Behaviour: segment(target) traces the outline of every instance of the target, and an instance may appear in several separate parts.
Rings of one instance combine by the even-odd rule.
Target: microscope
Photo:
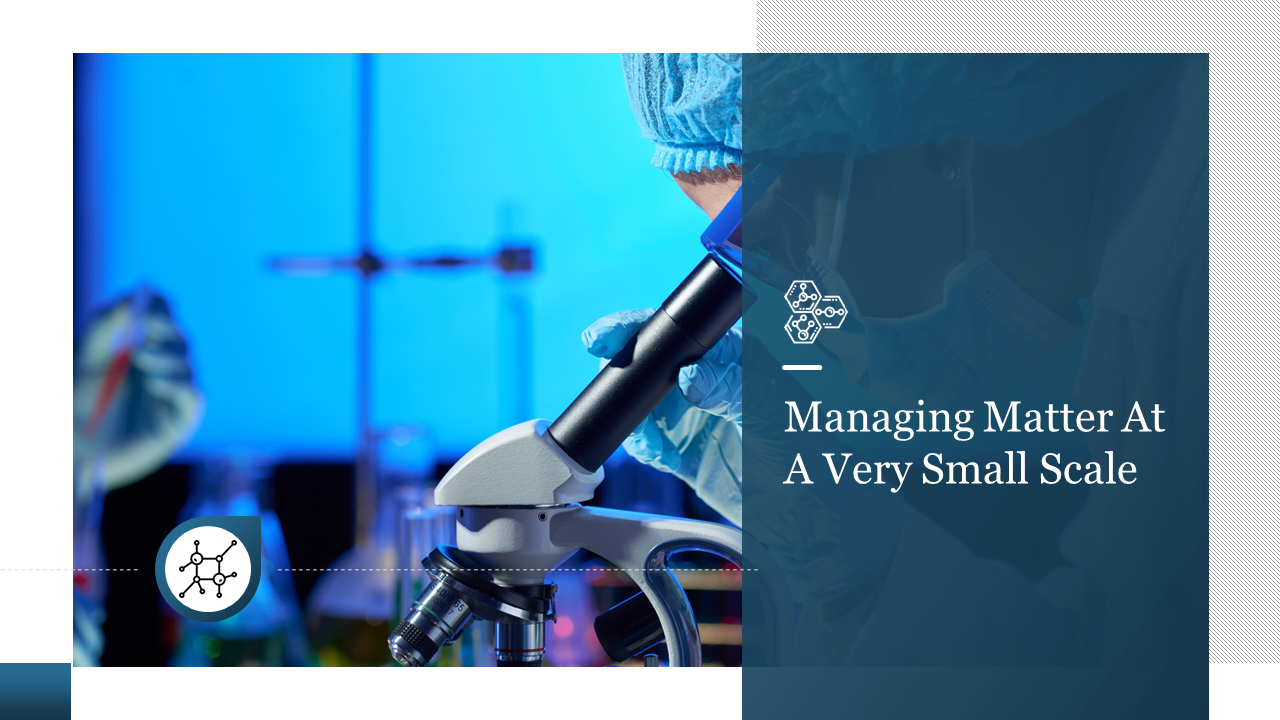
[[[701,666],[701,641],[692,609],[667,561],[675,552],[694,550],[717,554],[742,568],[743,532],[733,527],[700,521],[584,506],[604,478],[603,462],[676,385],[679,369],[703,357],[741,317],[743,306],[741,235],[742,201],[741,190],[701,237],[710,252],[556,421],[531,420],[499,432],[468,452],[449,472],[435,490],[436,505],[456,507],[457,546],[439,546],[421,562],[431,580],[388,639],[391,654],[401,665],[423,667],[473,619],[494,622],[498,666],[542,666],[545,623],[555,618],[554,586],[545,575],[581,548],[598,554],[628,574],[642,592],[598,616],[594,627],[605,651],[616,661],[623,661],[666,639],[670,667]]]

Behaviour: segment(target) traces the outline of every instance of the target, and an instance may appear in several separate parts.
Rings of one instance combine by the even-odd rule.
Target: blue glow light
[[[196,455],[233,446],[297,455],[350,455],[355,443],[355,277],[291,277],[267,270],[269,256],[355,254],[356,234],[356,60],[350,56],[125,55],[101,57],[92,112],[99,143],[93,184],[101,242],[95,296],[101,302],[146,281],[171,300],[177,320],[189,335],[198,382],[207,399],[207,415],[187,451]],[[535,239],[538,269],[526,282],[532,313],[532,408],[535,416],[554,418],[594,375],[598,364],[583,351],[578,333],[601,315],[621,309],[657,306],[704,254],[697,240],[707,221],[666,175],[646,164],[653,146],[642,138],[630,112],[617,56],[390,56],[377,56],[374,73],[373,202],[375,247],[390,256],[449,251],[480,253],[495,249],[504,231]],[[433,425],[442,453],[455,455],[513,421],[501,395],[511,372],[502,279],[490,271],[464,270],[385,276],[374,287],[373,417],[377,425],[411,422]]]

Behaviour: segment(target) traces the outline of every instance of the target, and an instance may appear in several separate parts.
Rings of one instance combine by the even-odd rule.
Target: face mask
[[[838,294],[849,304],[850,316],[839,331],[849,339],[848,348],[832,349],[846,368],[859,366],[854,385],[864,393],[912,409],[923,399],[935,408],[971,409],[999,397],[1080,330],[1030,298],[992,262],[989,254],[976,248],[971,189],[965,189],[966,260],[947,275],[942,302],[925,312],[900,319],[874,318],[863,315],[834,265],[849,218],[847,200],[853,162],[846,160],[830,246],[823,255],[810,248],[803,277],[815,280],[824,294]],[[744,525],[768,547],[787,576],[793,598],[799,601],[829,601],[871,580],[890,557],[902,522],[902,495],[887,492],[884,486],[818,486],[797,494],[778,482],[744,484]],[[776,447],[749,439],[743,446],[743,466],[759,463],[750,476],[776,478],[780,466],[785,473],[802,438],[790,439]],[[827,374],[776,380],[760,403],[763,408],[785,408],[783,401],[807,394],[814,399],[831,399],[836,389],[823,387],[822,380],[836,380]],[[774,206],[781,218],[778,225],[794,229],[795,242],[812,245],[814,225],[792,203],[781,202]],[[795,277],[755,256],[747,258],[753,279],[783,290]],[[786,427],[786,417],[760,417],[760,410],[750,413],[766,428]],[[822,447],[807,448],[805,457],[820,457]],[[807,469],[822,476],[828,469],[821,465]],[[746,355],[744,340],[744,367],[754,365]],[[805,391],[787,385],[800,381]]]
[[[903,407],[913,407],[922,399],[934,406],[970,408],[1003,395],[1080,331],[1081,325],[1067,321],[1038,303],[1000,270],[987,252],[977,249],[971,179],[964,185],[966,260],[947,274],[941,303],[924,312],[902,318],[876,318],[863,315],[832,263],[812,254],[805,273],[827,292],[839,292],[850,307],[850,323],[843,329],[865,335],[865,357],[854,360],[866,364],[855,385],[861,392]],[[847,191],[837,201],[836,232],[843,235]],[[833,258],[840,246],[832,240]]]

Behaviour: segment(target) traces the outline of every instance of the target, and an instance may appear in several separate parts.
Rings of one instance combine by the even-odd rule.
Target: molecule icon
[[[228,579],[237,577],[237,572],[232,572],[228,575],[222,572],[221,563],[225,554],[238,544],[237,540],[232,540],[230,546],[222,553],[211,558],[202,555],[199,550],[199,540],[194,540],[195,550],[190,557],[189,562],[179,567],[179,572],[184,572],[187,567],[195,566],[194,578],[189,586],[178,594],[178,598],[184,598],[186,594],[193,586],[199,588],[199,593],[203,595],[206,591],[201,583],[202,581],[213,582],[217,591],[216,597],[222,598],[222,587]],[[211,577],[199,577],[199,566],[210,558],[217,563],[217,569]]]
[[[793,343],[800,344],[810,344],[814,342],[823,327],[811,313],[794,313],[789,318],[785,328]]]
[[[839,329],[849,313],[840,295],[823,296],[815,282],[808,280],[797,280],[792,282],[785,296],[792,313],[784,328],[794,344],[812,344],[817,338],[823,328]]]
[[[822,297],[813,312],[815,316],[824,328],[839,328],[847,315],[847,311],[843,301],[839,296],[832,295]]]
[[[800,313],[812,311],[818,303],[822,296],[817,286],[813,281],[805,280],[798,280],[792,282],[785,297],[792,311]]]

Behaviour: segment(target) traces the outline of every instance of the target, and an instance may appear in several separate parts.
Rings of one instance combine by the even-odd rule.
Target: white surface
[[[251,560],[241,541],[234,534],[220,527],[204,526],[188,530],[180,536],[168,552],[165,563],[165,570],[168,587],[183,605],[200,612],[214,612],[229,607],[245,594],[251,575]],[[200,578],[200,584],[193,585],[196,575]]]
[[[551,543],[550,528],[559,514],[575,511],[578,505],[567,508],[526,509],[468,507],[457,510],[457,546],[479,562],[487,566],[500,582],[512,585],[543,584],[547,572],[556,567],[577,551],[577,547],[564,547]]]
[[[1251,720],[1272,719],[1280,716],[1280,665],[1217,664],[1209,666],[1210,694],[1210,720]]]
[[[734,719],[742,714],[741,671],[735,668],[662,669],[628,668],[545,668],[527,673],[494,668],[259,668],[72,668],[73,718],[180,718],[184,720],[225,720],[229,717],[260,718],[331,718],[430,717],[473,718],[501,716],[505,707],[524,717],[569,720],[684,718]],[[220,702],[191,702],[193,688],[230,687],[219,684],[233,681],[236,695],[231,705]],[[500,692],[495,692],[497,672],[501,674]]]
[[[461,458],[450,470],[437,486],[434,496],[437,506],[541,505],[559,505],[589,501],[604,477],[603,467],[589,473],[570,458],[546,432],[550,423],[546,420],[531,420],[508,428],[486,439]]]
[[[72,352],[71,341],[72,297],[72,125],[71,56],[66,50],[39,54],[9,53],[0,66],[0,86],[6,87],[6,111],[0,114],[0,157],[6,158],[0,177],[0,237],[4,238],[5,258],[0,264],[0,305],[3,309],[5,351],[0,357],[0,444],[4,457],[0,494],[0,662],[70,662],[72,646]],[[26,51],[46,38],[33,37],[31,27],[6,17],[0,21],[0,48]],[[28,40],[15,43],[17,32]]]

